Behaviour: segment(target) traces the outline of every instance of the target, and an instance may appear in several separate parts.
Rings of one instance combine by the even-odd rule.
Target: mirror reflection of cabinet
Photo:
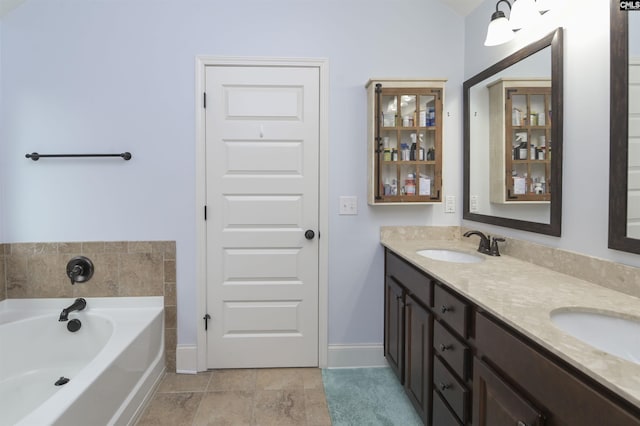
[[[377,79],[368,81],[366,86],[368,97],[368,152],[369,158],[368,189],[368,201],[370,205],[385,204],[404,204],[441,202],[442,173],[442,129],[443,125],[442,112],[445,80],[403,80]]]
[[[491,151],[490,186],[491,202],[500,204],[519,203],[548,203],[551,198],[551,121],[552,117],[551,102],[551,81],[547,79],[500,79],[488,85],[490,104],[490,147]]]

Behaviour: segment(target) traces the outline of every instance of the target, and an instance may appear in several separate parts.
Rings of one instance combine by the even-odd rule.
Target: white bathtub
[[[87,306],[83,311],[69,313],[68,320],[79,319],[83,326],[76,332],[67,331],[67,322],[58,322],[60,312],[74,302],[75,298],[47,299],[8,299],[0,302],[0,426],[12,425],[27,426],[56,425],[125,425],[134,423],[164,370],[163,297],[128,297],[124,298],[86,298]],[[53,385],[62,377],[71,379],[61,387]]]

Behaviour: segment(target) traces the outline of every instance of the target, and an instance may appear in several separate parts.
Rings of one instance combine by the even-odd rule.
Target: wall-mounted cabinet
[[[551,81],[547,79],[500,79],[488,85],[490,109],[490,194],[492,203],[506,204],[513,203],[548,203],[551,199],[551,143],[551,122],[552,118],[551,101]]]
[[[390,204],[408,204],[441,202],[442,196],[442,180],[443,108],[445,80],[406,80],[376,79],[369,81],[366,85],[368,96],[368,199],[369,205]]]

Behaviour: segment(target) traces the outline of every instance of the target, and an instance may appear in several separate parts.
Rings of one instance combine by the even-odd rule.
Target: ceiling
[[[484,0],[438,0],[450,7],[460,15],[462,16],[466,16],[478,6]],[[0,18],[4,16],[13,9],[25,0],[0,0]]]
[[[478,6],[484,1],[482,0],[439,0],[448,5],[459,14],[463,16],[466,16],[474,10]],[[5,0],[0,0],[1,1]]]

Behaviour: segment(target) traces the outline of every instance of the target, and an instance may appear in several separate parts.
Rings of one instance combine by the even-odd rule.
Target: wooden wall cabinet
[[[551,173],[551,158],[552,154],[551,125],[552,118],[551,101],[551,81],[547,79],[507,79],[503,78],[489,84],[490,136],[490,198],[492,203],[506,204],[515,203],[549,203],[551,199],[552,178]]]
[[[442,202],[442,156],[444,87],[446,80],[372,79],[366,84],[368,104],[368,201],[369,205],[392,204],[409,204]]]

